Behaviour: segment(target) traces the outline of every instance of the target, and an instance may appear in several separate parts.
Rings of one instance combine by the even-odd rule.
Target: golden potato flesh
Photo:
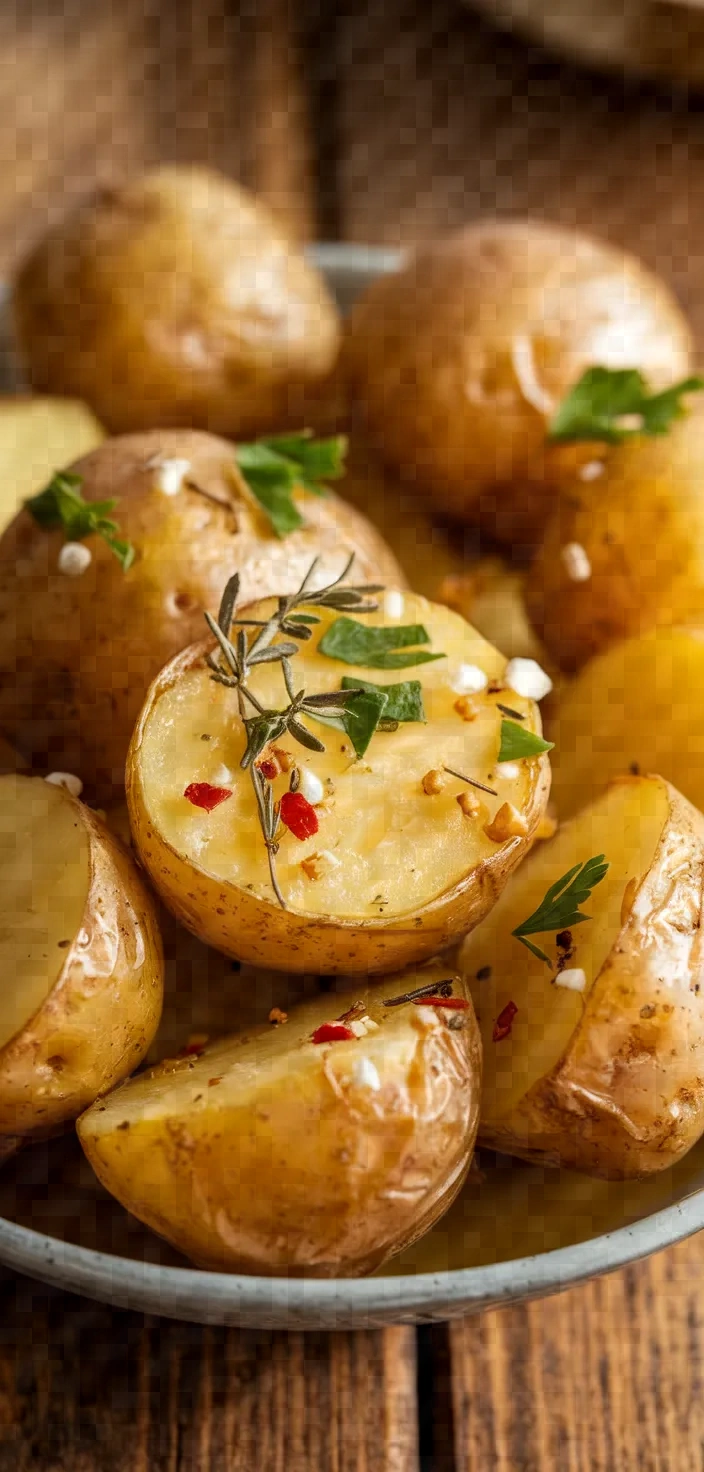
[[[156,431],[111,439],[73,466],[85,501],[118,500],[114,518],[137,555],[126,574],[103,538],[92,536],[86,542],[93,560],[80,576],[66,576],[58,567],[64,533],[42,529],[24,509],[0,538],[0,729],[29,759],[44,767],[78,773],[92,796],[107,800],[123,787],[125,759],[132,729],[151,679],[171,656],[204,633],[203,609],[216,611],[226,579],[238,568],[243,600],[295,590],[317,554],[322,576],[337,577],[354,551],[356,578],[395,581],[402,577],[394,558],[379,535],[361,515],[331,494],[324,499],[302,491],[294,496],[305,524],[281,540],[237,471],[231,443],[197,431]]]
[[[154,904],[134,864],[99,818],[60,786],[38,778],[0,775],[0,892],[4,916],[0,931],[0,968],[3,980],[0,1002],[0,1140],[48,1131],[75,1117],[95,1099],[129,1074],[145,1055],[158,1026],[162,999],[163,960]]]
[[[551,753],[553,776],[552,795],[559,815],[567,818],[603,789],[612,777],[627,771],[657,771],[676,786],[698,808],[704,811],[704,748],[701,735],[704,710],[704,628],[662,629],[617,645],[591,660],[571,683],[559,690],[548,733],[556,745]]]
[[[577,476],[566,485],[547,524],[540,551],[526,578],[526,600],[530,617],[552,656],[566,669],[574,669],[615,642],[660,625],[681,623],[704,613],[704,413],[699,411],[687,416],[664,436],[635,438],[617,447],[597,447],[586,481]]]
[[[674,1164],[704,1132],[704,967],[699,930],[704,869],[704,817],[660,777],[620,781],[561,828],[553,839],[536,847],[483,926],[465,941],[460,962],[480,1020],[484,1061],[480,1140],[501,1151],[612,1176],[649,1174]],[[610,868],[581,909],[588,919],[556,933],[529,936],[550,958],[549,966],[526,950],[511,932],[538,909],[550,887],[571,870],[602,853]],[[504,1009],[512,1002],[516,1010],[511,1020]]]
[[[587,367],[596,364],[612,368],[639,367],[654,385],[665,388],[688,371],[693,350],[689,328],[668,290],[634,258],[577,232],[527,221],[483,221],[420,249],[400,271],[377,280],[350,314],[343,351],[348,383],[373,438],[393,466],[426,490],[434,505],[518,545],[536,543],[553,499],[555,476],[576,457],[573,449],[545,449],[546,427],[557,406]]]
[[[307,752],[288,736],[275,747],[304,774],[302,792],[318,785],[315,834],[302,841],[283,826],[275,867],[286,909],[275,901],[250,773],[240,766],[246,743],[235,692],[212,680],[204,661],[207,644],[183,652],[154,682],[135,731],[128,761],[128,801],[133,832],[142,861],[170,910],[205,942],[237,958],[284,970],[338,973],[387,971],[434,954],[484,916],[529,845],[548,799],[549,767],[545,755],[497,766],[502,715],[498,703],[508,700],[527,730],[540,730],[537,705],[503,687],[506,660],[454,612],[407,592],[382,594],[378,612],[364,616],[376,628],[422,624],[429,638],[426,650],[443,658],[390,673],[365,666],[356,667],[320,653],[318,645],[338,615],[317,606],[321,622],[293,660],[294,684],[312,694],[340,690],[343,676],[389,685],[414,679],[420,682],[425,721],[405,722],[392,731],[376,730],[361,761],[343,733],[302,720],[325,741],[325,753]],[[254,666],[248,686],[267,710],[288,704],[279,664]],[[232,794],[210,813],[193,805],[183,794],[193,783],[223,787]],[[489,686],[474,697],[458,693],[478,674]],[[281,801],[291,777],[283,771],[273,782],[273,800]],[[272,603],[248,608],[247,617],[269,616]],[[483,785],[479,789],[446,770],[448,766]]]
[[[266,208],[233,182],[207,169],[163,167],[118,189],[104,190],[50,232],[26,261],[15,283],[14,310],[17,340],[33,388],[84,398],[112,433],[168,426],[199,428],[245,437],[287,426],[299,427],[304,397],[323,382],[335,361],[339,333],[336,309],[319,274],[286,237]]]
[[[4,529],[20,508],[24,500],[43,489],[57,469],[86,454],[103,441],[104,432],[87,406],[77,401],[28,395],[0,396],[0,531]]]
[[[84,1114],[78,1125],[80,1141],[99,1179],[128,1210],[202,1266],[213,1269],[269,1274],[356,1275],[369,1272],[431,1226],[456,1196],[470,1161],[476,1133],[482,1057],[473,1012],[453,971],[435,966],[389,978],[370,989],[364,982],[346,995],[325,995],[292,1010],[283,1024],[261,1026],[163,1064],[118,1090]],[[385,1000],[451,981],[455,1007],[408,1003],[386,1008]],[[338,1019],[339,1041],[320,1041],[319,1028]]]

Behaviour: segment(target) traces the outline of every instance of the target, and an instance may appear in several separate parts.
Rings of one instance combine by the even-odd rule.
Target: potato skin
[[[297,1060],[295,1043],[285,1077],[252,1087],[251,1099],[229,1104],[225,1086],[207,1089],[204,1109],[185,1106],[172,1116],[130,1116],[129,1128],[104,1130],[94,1109],[83,1115],[78,1126],[80,1142],[100,1181],[125,1207],[198,1264],[213,1270],[283,1276],[356,1276],[368,1273],[420,1236],[443,1214],[459,1191],[471,1159],[479,1115],[481,1046],[471,1002],[461,1032],[450,1029],[445,1018],[425,1021],[422,1008],[409,1008],[412,1042],[396,1053],[379,1033],[357,1044],[334,1044],[307,1066]],[[377,1068],[383,1086],[377,1094],[349,1087],[350,1048],[361,1048]],[[424,974],[386,979],[385,996],[426,980]],[[218,1085],[226,1061],[217,1044],[207,1071]],[[152,1072],[155,1078],[189,1066],[184,1058],[166,1061]],[[329,997],[330,1016],[365,992],[364,986],[346,998]],[[117,1119],[129,1092],[120,1090],[109,1101]],[[365,993],[370,1013],[381,1010],[372,990]],[[436,974],[450,977],[453,968],[434,967]],[[289,1013],[288,1031],[295,1026],[296,1012]]]
[[[384,974],[436,955],[475,926],[490,912],[510,873],[528,849],[547,802],[550,786],[550,767],[545,755],[531,764],[533,778],[530,802],[526,814],[530,836],[509,838],[463,880],[412,915],[351,921],[299,913],[208,874],[182,855],[153,826],[143,782],[140,748],[151,711],[163,693],[212,649],[212,641],[204,640],[179,653],[160,673],[151,686],[134,731],[127,760],[126,789],[132,835],[142,863],[170,912],[210,947],[256,966],[323,974]]]
[[[298,426],[306,396],[321,385],[332,368],[338,350],[338,312],[320,276],[288,240],[266,207],[231,181],[208,169],[163,167],[118,188],[100,191],[43,239],[19,271],[14,294],[15,333],[33,387],[84,398],[111,433],[170,426],[210,429],[218,433],[252,436],[264,430]]]
[[[692,353],[691,332],[669,291],[634,258],[577,232],[524,220],[486,220],[421,248],[401,271],[377,280],[352,312],[344,334],[343,361],[350,390],[373,439],[392,465],[427,491],[434,504],[466,522],[478,524],[516,546],[535,545],[553,499],[556,482],[567,466],[585,459],[584,449],[545,448],[545,423],[587,366],[640,367],[653,384],[664,388],[689,369]]]
[[[639,437],[614,448],[594,446],[594,465],[602,464],[602,474],[586,483],[577,476],[564,487],[546,526],[542,545],[526,579],[526,604],[534,624],[552,655],[564,669],[572,670],[620,640],[659,626],[683,622],[704,614],[704,412],[698,408],[661,437]],[[592,573],[582,581],[572,580],[562,550],[571,543],[584,548]]]
[[[36,1015],[0,1051],[0,1138],[12,1137],[46,1133],[77,1117],[87,1106],[130,1074],[145,1056],[160,1021],[163,987],[163,952],[154,902],[134,863],[104,822],[82,803],[66,796],[73,803],[89,836],[90,885],[80,932],[68,951],[61,976]]]
[[[203,432],[170,430],[110,439],[71,468],[82,480],[82,493],[87,501],[118,498],[115,519],[138,555],[126,574],[102,538],[90,537],[91,565],[81,577],[66,577],[56,569],[64,534],[43,531],[23,509],[0,538],[0,729],[26,757],[45,767],[79,773],[91,795],[108,801],[123,789],[125,759],[132,730],[151,679],[172,655],[202,634],[204,607],[216,613],[227,578],[239,569],[243,601],[296,589],[316,554],[332,578],[341,571],[346,555],[356,552],[355,574],[362,583],[371,578],[403,586],[403,576],[381,537],[359,513],[332,494],[323,499],[302,492],[298,498],[306,525],[280,540],[235,468],[232,444]],[[189,461],[188,483],[177,495],[167,496],[159,489],[154,461],[175,458]]]
[[[582,1019],[558,1065],[530,1089],[505,1121],[485,1132],[480,1127],[480,1139],[491,1148],[612,1178],[644,1176],[673,1166],[704,1133],[704,958],[700,927],[704,881],[704,817],[667,782],[671,809],[650,870],[643,878],[628,916],[586,1000]]]

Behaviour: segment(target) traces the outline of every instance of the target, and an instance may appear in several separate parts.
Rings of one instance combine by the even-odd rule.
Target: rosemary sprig
[[[268,620],[237,619],[235,611],[241,583],[237,572],[227,581],[216,621],[209,612],[204,613],[207,625],[217,642],[217,650],[205,656],[212,680],[237,691],[239,710],[247,738],[240,765],[251,774],[263,837],[266,845],[272,885],[280,906],[286,908],[276,877],[275,860],[279,845],[279,819],[270,784],[255,764],[265,747],[287,734],[308,751],[324,752],[325,744],[302,723],[301,716],[327,721],[344,718],[351,703],[369,695],[361,687],[308,695],[303,687],[296,691],[291,660],[298,652],[298,643],[307,640],[320,620],[316,614],[298,612],[302,605],[363,614],[374,612],[379,606],[370,596],[382,591],[382,585],[342,586],[355,558],[353,553],[339,577],[322,589],[311,590],[310,582],[320,559],[314,559],[296,593],[277,599],[277,608]],[[248,685],[252,670],[262,663],[280,662],[288,703],[280,709],[265,709]]]

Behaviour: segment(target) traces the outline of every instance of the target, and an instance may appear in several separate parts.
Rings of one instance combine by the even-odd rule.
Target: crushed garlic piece
[[[464,816],[472,818],[478,816],[482,809],[482,805],[479,799],[473,794],[467,791],[463,791],[458,795],[456,800]]]
[[[323,784],[317,775],[310,769],[301,765],[299,769],[300,778],[299,791],[312,806],[316,806],[322,802],[325,795]]]
[[[49,784],[59,786],[65,788],[74,798],[79,798],[83,790],[83,782],[79,777],[70,773],[56,771],[49,774],[45,779]]]
[[[584,582],[591,578],[592,571],[591,562],[585,549],[580,543],[572,542],[562,546],[560,555],[569,579],[575,582]]]
[[[512,804],[507,802],[501,806],[492,820],[484,826],[484,834],[493,841],[500,843],[514,836],[528,836],[528,826],[525,818]]]
[[[557,973],[554,979],[555,985],[563,987],[567,989],[579,992],[583,992],[586,987],[586,976],[585,971],[581,968],[564,969]]]
[[[273,1024],[276,1025],[284,1024],[288,1019],[288,1014],[277,1006],[275,1006],[270,1011],[268,1015],[268,1021]]]
[[[290,753],[284,749],[279,747],[272,747],[272,754],[277,762],[281,772],[287,774],[291,769],[294,764],[294,760]]]
[[[425,775],[422,780],[422,784],[423,790],[426,795],[436,795],[445,787],[445,778],[441,770],[435,769],[431,769]]]
[[[517,657],[510,660],[506,668],[504,677],[506,685],[516,693],[526,698],[539,701],[550,693],[553,687],[553,682],[536,660]]]
[[[387,618],[402,618],[404,613],[405,602],[403,594],[399,591],[395,590],[390,590],[385,594],[383,602],[383,611]]]
[[[82,575],[92,563],[92,554],[90,548],[81,542],[69,541],[61,548],[58,559],[58,571],[69,577],[76,577]]]
[[[323,877],[333,869],[340,867],[341,861],[331,852],[327,850],[319,850],[301,861],[301,868],[308,878],[312,880],[317,880]]]
[[[468,722],[472,722],[477,719],[479,712],[479,708],[471,696],[467,695],[459,698],[454,702],[454,711],[461,716],[464,721]]]
[[[213,774],[211,780],[214,786],[225,786],[231,784],[234,779],[232,771],[225,765],[221,763],[217,768]]]

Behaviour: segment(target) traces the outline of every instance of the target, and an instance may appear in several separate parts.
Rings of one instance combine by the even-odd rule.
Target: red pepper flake
[[[431,1006],[451,1009],[452,1010],[466,1010],[469,1004],[467,1000],[461,998],[437,996],[432,996],[413,999],[413,1004],[417,1006]]]
[[[315,809],[307,799],[299,792],[293,792],[287,791],[281,798],[279,811],[281,820],[296,838],[303,841],[317,833],[319,828],[319,822]]]
[[[274,781],[279,774],[280,770],[277,761],[273,758],[263,758],[256,766],[267,781]]]
[[[355,1033],[343,1023],[337,1022],[326,1022],[317,1028],[312,1037],[312,1043],[317,1044],[355,1039]]]
[[[195,806],[209,812],[213,810],[232,796],[232,789],[215,786],[207,782],[193,782],[187,786],[183,794],[185,798]]]
[[[518,1011],[517,1005],[511,1000],[506,1005],[497,1018],[493,1028],[492,1037],[492,1042],[498,1042],[505,1039],[511,1034],[513,1021]]]

